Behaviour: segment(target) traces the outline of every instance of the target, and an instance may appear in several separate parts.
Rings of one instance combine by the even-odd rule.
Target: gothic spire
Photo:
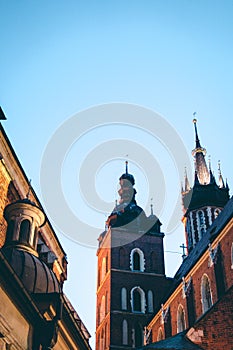
[[[184,192],[186,192],[190,191],[191,187],[189,182],[187,174],[187,170],[185,166],[184,184]]]
[[[209,167],[210,181],[211,184],[216,184],[216,181],[213,173],[211,167],[211,159],[210,154],[208,158],[209,163]]]
[[[221,188],[225,188],[225,186],[223,178],[221,171],[221,165],[220,161],[218,161],[218,165],[219,179],[219,187]]]
[[[209,184],[210,182],[210,174],[205,160],[206,150],[205,148],[201,147],[200,141],[198,136],[197,125],[197,120],[195,117],[193,120],[195,132],[195,143],[196,147],[195,148],[192,152],[193,157],[194,155],[195,163],[195,168],[199,182],[200,184],[205,185]],[[194,117],[195,115],[197,113],[194,113]]]

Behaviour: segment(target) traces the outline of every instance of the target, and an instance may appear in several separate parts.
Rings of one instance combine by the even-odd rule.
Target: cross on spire
[[[184,243],[179,247],[182,248],[183,252],[182,257],[183,261],[186,256],[185,251],[186,248],[187,250],[187,248],[184,244]]]

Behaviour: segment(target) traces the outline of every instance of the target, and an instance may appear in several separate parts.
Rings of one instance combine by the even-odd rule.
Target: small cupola
[[[5,248],[10,247],[15,247],[15,248],[27,251],[36,256],[38,256],[37,249],[38,235],[38,231],[41,226],[45,223],[45,216],[42,210],[33,202],[27,198],[26,198],[12,203],[6,206],[4,212],[4,218],[6,219],[8,226],[6,236],[6,240],[4,246]]]

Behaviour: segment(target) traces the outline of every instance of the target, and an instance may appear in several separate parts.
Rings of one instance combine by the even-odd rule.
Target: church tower
[[[153,207],[151,207],[151,214],[148,218],[143,209],[138,206],[135,198],[136,192],[134,187],[135,181],[133,175],[128,173],[128,165],[126,161],[126,171],[120,178],[119,201],[107,221],[105,230],[99,237],[99,247],[97,252],[98,262],[97,300],[96,317],[96,350],[115,349],[131,349],[146,343],[148,335],[144,334],[144,329],[154,312],[160,305],[160,301],[171,285],[172,279],[166,278],[165,274],[163,241],[164,235],[160,229],[161,224],[159,220],[153,213]]]
[[[194,184],[192,188],[190,187],[188,178],[186,172],[185,175],[184,187],[182,190],[182,198],[184,215],[183,220],[185,227],[186,237],[188,252],[190,252],[200,240],[215,219],[221,211],[229,199],[229,189],[227,183],[225,184],[221,173],[220,164],[218,169],[219,173],[218,184],[211,170],[211,163],[208,167],[205,159],[206,149],[202,147],[199,138],[197,128],[197,120],[193,119],[195,135],[195,147],[192,153],[195,164],[195,169]]]

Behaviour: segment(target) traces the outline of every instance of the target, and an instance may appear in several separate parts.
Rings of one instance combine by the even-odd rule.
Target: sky
[[[0,40],[1,44],[0,67],[0,103],[7,117],[3,125],[17,154],[55,229],[68,257],[68,280],[65,284],[65,291],[92,335],[92,345],[94,344],[95,322],[96,258],[96,247],[88,241],[90,225],[100,233],[104,230],[106,218],[113,208],[117,195],[119,177],[124,171],[124,160],[128,159],[130,172],[135,175],[138,202],[149,216],[151,201],[155,212],[160,218],[165,237],[166,274],[171,277],[181,262],[181,250],[179,246],[184,242],[184,233],[180,220],[182,216],[181,205],[178,209],[180,216],[174,225],[168,225],[180,191],[180,168],[183,158],[169,140],[182,142],[186,167],[192,184],[192,160],[191,151],[194,147],[193,112],[197,113],[199,136],[211,159],[212,167],[217,177],[217,164],[220,159],[223,176],[228,179],[229,187],[233,188],[233,166],[231,160],[232,138],[231,116],[233,108],[233,21],[233,1],[208,0],[120,0],[116,1],[42,0],[38,1],[14,0],[0,0]],[[85,223],[79,226],[78,220],[67,223],[69,215],[64,215],[64,225],[75,227],[79,238],[75,239],[61,225],[54,211],[62,213],[66,202],[72,215]],[[113,108],[107,124],[101,121],[101,108],[109,113],[108,107]],[[64,196],[59,200],[54,185],[57,177]],[[141,110],[141,118],[138,124],[134,118],[135,108]],[[120,105],[119,115],[114,114]],[[187,165],[186,151],[190,157]],[[154,123],[149,111],[153,111]],[[166,124],[161,132],[160,125]]]

